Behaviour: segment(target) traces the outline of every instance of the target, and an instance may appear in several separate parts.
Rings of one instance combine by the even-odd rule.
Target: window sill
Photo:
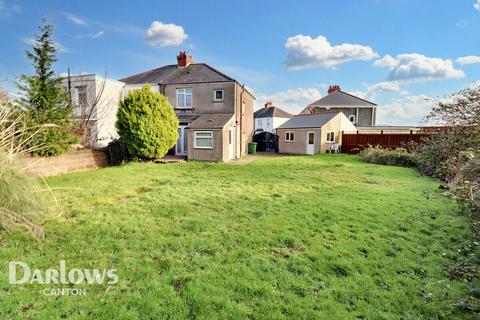
[[[213,100],[212,103],[224,103],[224,100]]]
[[[180,108],[176,107],[178,108],[174,108],[174,110],[192,110],[195,108],[191,107],[185,108]]]
[[[208,150],[212,150],[214,148],[212,147],[196,147],[195,145],[194,149]]]
[[[296,141],[283,141],[286,143],[294,143]]]

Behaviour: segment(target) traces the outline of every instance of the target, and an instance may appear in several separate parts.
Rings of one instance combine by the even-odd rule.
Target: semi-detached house
[[[226,161],[239,158],[247,153],[247,145],[252,139],[254,128],[253,122],[254,97],[246,88],[234,79],[204,63],[194,63],[192,57],[185,52],[181,52],[177,57],[177,64],[167,65],[120,79],[113,88],[107,87],[107,91],[117,90],[119,96],[123,97],[131,90],[139,89],[146,84],[150,85],[153,91],[159,92],[167,97],[179,120],[178,140],[175,146],[170,150],[169,154],[184,156],[190,160],[213,161]],[[103,143],[116,137],[116,131],[112,122],[108,127],[103,128],[97,137],[106,136]],[[116,115],[118,104],[112,104],[106,107],[108,115]],[[73,88],[73,94],[83,94],[85,88]],[[119,91],[118,82],[123,84]]]

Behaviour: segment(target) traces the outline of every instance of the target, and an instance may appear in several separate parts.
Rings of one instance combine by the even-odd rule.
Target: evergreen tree
[[[40,28],[40,34],[35,37],[35,41],[32,46],[32,50],[26,52],[27,57],[30,61],[35,71],[34,75],[22,75],[17,86],[23,93],[20,103],[25,109],[30,128],[37,131],[31,140],[29,147],[34,149],[36,154],[47,155],[53,155],[68,150],[69,146],[74,140],[72,133],[72,127],[71,109],[68,105],[67,92],[61,87],[62,78],[56,76],[53,70],[53,64],[57,61],[56,57],[57,49],[53,40],[53,26],[44,20]]]
[[[126,145],[130,155],[142,158],[159,158],[164,156],[170,148],[174,146],[178,138],[177,130],[179,123],[171,105],[165,96],[157,92],[152,92],[150,86],[146,85],[140,90],[135,90],[130,92],[121,103],[117,115],[117,121],[116,125],[121,139]]]

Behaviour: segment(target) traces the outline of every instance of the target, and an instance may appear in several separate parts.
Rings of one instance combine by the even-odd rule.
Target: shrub
[[[106,154],[110,165],[119,165],[124,163],[128,161],[129,156],[125,145],[121,140],[117,139],[111,141],[107,146],[103,148],[103,150]]]
[[[152,92],[149,86],[145,86],[140,90],[135,90],[130,92],[120,104],[119,110],[117,114],[117,121],[116,125],[121,139],[125,144],[130,155],[135,157],[146,158],[159,158],[164,156],[170,148],[174,146],[178,138],[178,120],[167,98],[159,93]]]
[[[388,165],[392,165],[410,167],[415,167],[416,163],[414,154],[409,152],[403,148],[399,148],[391,150],[382,148],[377,146],[370,146],[366,149],[362,150],[359,154],[360,158],[364,161],[377,164]]]
[[[418,145],[415,152],[417,165],[419,171],[426,175],[442,179],[447,180],[456,175],[456,166],[452,166],[451,163],[456,161],[462,151],[471,150],[480,150],[480,129],[477,127],[457,127],[451,131],[432,135],[431,139],[428,143]]]
[[[451,174],[445,184],[454,197],[478,214],[480,214],[480,151],[469,150],[471,151],[463,151],[459,153],[457,157],[453,157],[449,159],[449,171]]]

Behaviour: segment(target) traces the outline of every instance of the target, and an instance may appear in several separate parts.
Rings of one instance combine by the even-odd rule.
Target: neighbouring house
[[[291,114],[277,107],[273,106],[272,102],[267,102],[264,107],[254,112],[254,116],[255,126],[254,125],[255,132],[259,132],[264,131],[272,133],[276,133],[276,128],[279,127],[293,116]]]
[[[70,76],[63,79],[62,85],[66,90],[69,95],[69,102],[73,109],[74,118],[79,127],[83,128],[84,144],[93,147],[101,147],[105,146],[114,139],[118,138],[117,130],[115,126],[116,120],[116,115],[122,95],[125,84],[122,82],[91,74],[89,75],[80,75]]]
[[[342,131],[356,131],[355,125],[347,118],[343,112],[322,112],[324,113],[302,114],[294,116],[277,129],[277,133],[279,137],[279,153],[296,154],[315,154],[329,151],[333,145],[341,147],[342,141]]]
[[[329,112],[343,112],[352,123],[358,126],[375,126],[376,120],[376,104],[343,91],[341,89],[337,84],[329,87],[327,95],[312,103],[302,110],[301,114],[308,114],[328,111]]]
[[[234,79],[204,63],[194,63],[192,57],[186,52],[181,52],[177,57],[177,64],[168,65],[120,79],[125,85],[125,91],[138,89],[146,84],[150,84],[153,90],[164,94],[172,105],[180,123],[178,131],[179,135],[177,144],[169,153],[181,156],[185,156],[190,160],[215,161],[226,161],[239,158],[247,153],[247,144],[251,142],[254,130],[253,121],[254,96],[242,85]]]

